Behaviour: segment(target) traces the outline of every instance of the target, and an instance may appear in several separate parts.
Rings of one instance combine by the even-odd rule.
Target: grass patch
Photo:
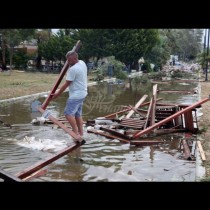
[[[5,74],[3,73],[5,72],[0,72],[0,100],[23,96],[25,95],[29,95],[42,92],[50,91],[59,77],[59,74],[53,74],[37,72],[34,73],[30,72],[20,72],[13,70],[12,70],[9,75]],[[60,85],[62,84],[65,79],[65,76],[64,78]]]

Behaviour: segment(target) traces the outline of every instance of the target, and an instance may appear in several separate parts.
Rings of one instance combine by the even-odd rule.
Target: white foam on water
[[[55,152],[65,148],[69,142],[68,142],[65,140],[55,140],[47,139],[37,139],[33,136],[31,137],[25,136],[23,140],[16,143],[20,146],[21,146],[29,148],[36,150],[52,152]]]

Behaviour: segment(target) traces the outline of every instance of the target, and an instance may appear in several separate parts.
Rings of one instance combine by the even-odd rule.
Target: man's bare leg
[[[66,115],[66,118],[69,122],[72,128],[72,130],[75,134],[79,135],[79,133],[76,121],[74,116],[68,115]]]
[[[83,120],[82,116],[78,117],[75,117],[76,122],[78,130],[79,135],[82,137],[83,135]]]

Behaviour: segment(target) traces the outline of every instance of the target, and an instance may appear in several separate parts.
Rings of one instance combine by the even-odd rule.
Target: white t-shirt
[[[71,81],[73,81],[72,82],[69,87],[69,98],[74,99],[81,99],[86,97],[87,95],[87,67],[84,61],[80,60],[76,63],[76,64],[69,68],[67,72],[66,80]]]

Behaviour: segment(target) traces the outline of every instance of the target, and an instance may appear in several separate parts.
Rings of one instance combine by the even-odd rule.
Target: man
[[[66,79],[65,83],[61,86],[61,88],[52,95],[52,99],[54,99],[58,97],[68,86],[69,88],[69,96],[67,100],[66,105],[64,112],[65,116],[69,122],[72,128],[73,133],[74,131],[78,136],[78,141],[82,141],[83,133],[83,124],[82,111],[83,103],[87,94],[87,67],[84,61],[80,60],[78,60],[78,55],[77,53],[73,51],[69,51],[66,55],[67,60],[70,65],[69,69],[67,71]]]

